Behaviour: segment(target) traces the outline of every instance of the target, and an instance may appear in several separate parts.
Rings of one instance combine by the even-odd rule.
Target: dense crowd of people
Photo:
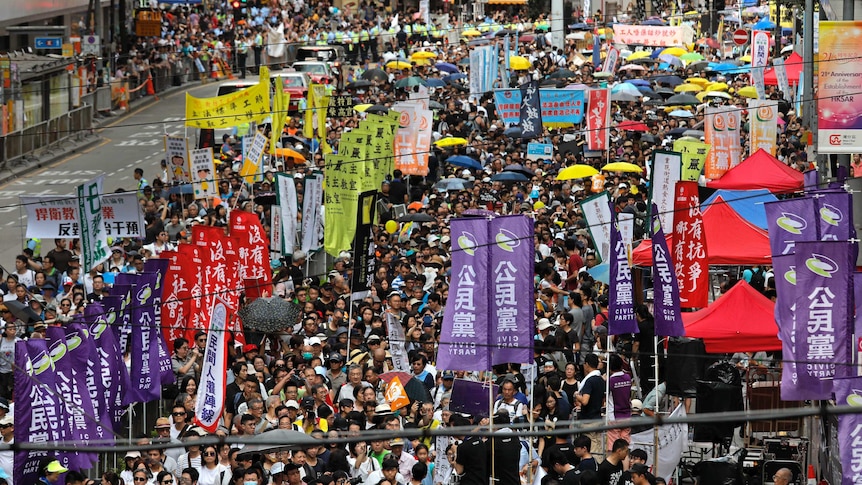
[[[629,448],[631,428],[571,435],[555,433],[556,424],[576,420],[616,420],[668,411],[664,385],[655,383],[653,318],[647,305],[636,308],[639,333],[607,339],[608,316],[607,281],[597,281],[589,270],[596,265],[596,251],[578,202],[593,194],[608,190],[618,212],[630,212],[643,222],[648,200],[647,168],[654,150],[665,148],[686,129],[700,130],[706,104],[748,106],[736,93],[748,83],[748,75],[722,75],[655,61],[598,81],[591,55],[572,38],[556,49],[545,19],[528,20],[525,12],[500,12],[465,26],[437,15],[430,24],[410,10],[395,15],[362,1],[352,17],[327,6],[297,0],[276,6],[248,3],[240,25],[228,7],[208,13],[197,7],[174,7],[164,12],[163,37],[142,39],[122,57],[115,77],[145,77],[149,65],[179,62],[185,76],[208,78],[216,65],[247,69],[283,62],[266,51],[275,42],[343,45],[350,60],[345,89],[358,104],[389,106],[411,95],[393,86],[408,76],[442,80],[453,73],[434,66],[443,62],[466,69],[471,41],[449,42],[449,29],[477,29],[483,33],[509,28],[524,36],[517,53],[531,60],[530,68],[512,72],[512,87],[534,79],[548,86],[613,84],[633,78],[649,80],[653,90],[664,88],[661,76],[702,77],[728,84],[727,95],[685,108],[691,115],[671,116],[660,99],[613,102],[612,119],[645,122],[646,133],[610,129],[610,153],[587,151],[585,127],[545,128],[541,136],[527,141],[510,135],[496,112],[492,93],[470,93],[465,79],[450,78],[427,89],[434,112],[433,138],[463,137],[467,145],[431,150],[428,177],[405,176],[397,169],[378,188],[383,210],[374,235],[376,270],[370,296],[352,301],[350,283],[355,255],[343,251],[324,274],[309,274],[305,252],[272,263],[275,294],[301,306],[301,317],[276,334],[248,334],[246,346],[231,349],[224,414],[216,436],[250,438],[272,430],[293,430],[321,439],[319,444],[261,453],[243,453],[243,445],[195,443],[209,434],[192,424],[207,333],[169,342],[176,381],[168,411],[135,440],[141,451],[127,451],[120,469],[103,473],[103,485],[254,484],[476,485],[486,483],[491,472],[503,485],[527,483],[541,470],[544,484],[657,484],[644,451]],[[145,239],[114,241],[111,259],[88,272],[81,269],[79,240],[30,241],[0,287],[5,302],[16,301],[39,317],[25,322],[0,303],[5,326],[0,345],[0,395],[11,400],[14,344],[20,338],[43,338],[45,325],[60,325],[106,294],[115,273],[141,271],[145,260],[189,241],[193,224],[227,227],[231,210],[256,211],[269,231],[270,209],[274,171],[284,169],[273,157],[259,183],[248,184],[229,161],[218,166],[219,204],[169,191],[167,172],[148,174],[136,168],[135,183],[147,223]],[[452,246],[448,222],[470,208],[530,216],[535,223],[535,362],[503,365],[479,373],[436,368],[436,352],[449,291]],[[386,397],[387,373],[394,372],[387,322],[402,324],[412,383],[424,397],[393,411]],[[793,168],[807,169],[807,130],[778,90],[769,86],[768,96],[779,101],[780,118],[777,158]],[[498,383],[500,390],[490,412],[466,414],[451,406],[454,380]],[[630,162],[644,168],[642,173],[603,173],[590,179],[556,181],[556,173],[575,162],[601,167],[607,159]],[[326,170],[325,157],[305,142],[294,145],[308,161],[293,166],[300,207],[304,176],[313,169]],[[383,226],[403,204],[405,211],[425,213],[435,220],[407,232],[388,232]],[[493,436],[450,436],[444,442],[405,430],[479,429],[493,423],[503,431]],[[327,119],[327,142],[337,151],[341,136],[357,126],[361,112],[352,117]],[[435,59],[396,69],[384,64],[422,50],[432,52]],[[526,182],[500,182],[490,179],[515,163],[528,175]],[[552,143],[554,156],[536,160],[527,157],[526,142]],[[465,169],[444,163],[453,154],[474,158],[484,169]],[[509,427],[527,423],[549,434],[535,438],[521,437]],[[453,178],[463,179],[464,189],[437,190],[436,182]],[[288,120],[284,135],[301,135],[301,113]],[[379,62],[386,76],[357,84]],[[695,48],[708,60],[720,59],[716,50],[700,44]],[[9,444],[11,421],[0,417],[0,433]],[[221,153],[230,155],[236,149],[227,136]],[[152,449],[151,443],[176,443],[176,448]],[[0,456],[0,469],[11,473],[11,463]],[[346,436],[355,438],[348,444],[324,440]],[[84,478],[70,471],[66,484]],[[434,474],[442,462],[450,472]],[[747,152],[747,130],[740,131]]]

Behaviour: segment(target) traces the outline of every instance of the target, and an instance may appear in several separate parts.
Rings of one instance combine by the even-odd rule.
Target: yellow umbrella
[[[391,69],[408,69],[412,67],[410,63],[402,61],[390,61],[384,66]]]
[[[710,82],[708,79],[697,77],[692,77],[685,80],[686,83],[695,84],[700,85],[698,86],[704,87],[710,84]]]
[[[436,58],[437,54],[433,52],[427,51],[419,51],[417,52],[416,52],[411,55],[411,59],[427,59]]]
[[[704,91],[697,93],[695,96],[698,100],[703,101],[707,93],[706,91]]]
[[[364,113],[367,109],[373,106],[374,105],[369,103],[367,104],[359,104],[354,106],[353,109],[358,112]]]
[[[412,59],[413,64],[417,66],[430,66],[431,64],[431,60],[427,58],[420,58],[416,59]]]
[[[754,86],[747,86],[738,90],[737,93],[738,95],[743,97],[755,99],[758,97],[756,89]]]
[[[679,57],[687,52],[684,48],[680,47],[670,47],[661,51],[660,55],[669,55]]]
[[[570,166],[563,169],[559,172],[556,178],[558,180],[570,180],[590,177],[599,173],[598,170],[591,166],[582,164],[577,164]]]
[[[301,154],[292,149],[288,148],[278,148],[274,150],[274,154],[276,157],[287,158],[292,157],[297,160],[303,163],[306,161],[305,157]]]
[[[467,144],[467,140],[463,138],[457,137],[445,137],[435,142],[434,144],[439,147],[447,147],[458,146]]]
[[[531,66],[530,61],[526,58],[522,56],[510,56],[509,61],[509,68],[516,70],[528,70]]]
[[[709,85],[706,89],[708,91],[718,91],[723,92],[728,90],[728,86],[726,83],[722,82],[717,82]]]
[[[679,85],[674,88],[674,92],[680,93],[685,92],[699,92],[703,91],[703,87],[697,84],[688,83]]]
[[[625,162],[614,162],[606,165],[602,167],[602,171],[613,172],[623,172],[638,173],[642,173],[642,168],[637,165],[631,163]]]
[[[651,53],[652,52],[642,51],[636,51],[638,52],[634,52],[627,57],[626,60],[630,62],[639,59],[646,58],[650,57]]]
[[[749,63],[752,61],[752,57],[749,55],[744,55],[739,58],[739,60],[742,62]]]
[[[466,37],[470,37],[481,36],[481,32],[475,29],[469,29],[462,32],[462,36]]]

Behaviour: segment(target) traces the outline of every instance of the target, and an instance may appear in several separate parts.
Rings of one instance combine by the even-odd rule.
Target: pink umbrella
[[[617,129],[625,131],[629,131],[648,132],[649,130],[646,124],[636,121],[626,120],[617,124]]]

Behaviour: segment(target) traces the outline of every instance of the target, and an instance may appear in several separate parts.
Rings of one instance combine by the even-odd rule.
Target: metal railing
[[[93,127],[93,106],[86,104],[62,115],[34,125],[19,131],[10,132],[0,143],[0,169],[6,169],[9,165],[22,162],[40,152],[40,154],[51,153],[59,149],[61,144],[72,139],[82,139]]]

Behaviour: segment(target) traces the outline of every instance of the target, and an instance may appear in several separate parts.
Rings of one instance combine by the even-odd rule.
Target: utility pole
[[[814,48],[814,0],[805,0],[805,6],[803,22],[803,61],[808,63],[809,69],[803,69],[803,91],[802,95],[803,117],[803,123],[812,134],[812,141],[816,153],[818,116],[814,94],[814,72],[816,68]],[[821,181],[825,181],[829,176],[828,164],[821,160],[821,156],[817,156],[817,166]]]
[[[855,0],[843,0],[843,21],[849,21],[854,20],[855,12]],[[850,171],[851,154],[837,154],[837,167],[846,167],[846,172],[849,177]]]

